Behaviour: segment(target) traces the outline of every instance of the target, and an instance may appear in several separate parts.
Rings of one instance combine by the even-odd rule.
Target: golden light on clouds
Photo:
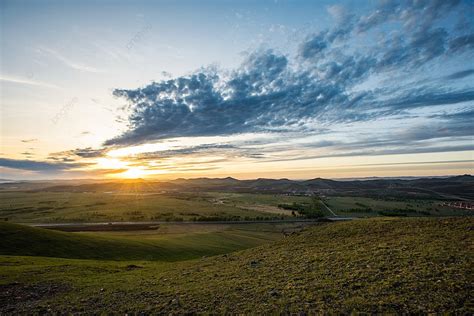
[[[127,163],[118,159],[112,158],[98,158],[96,162],[97,163],[96,167],[102,169],[122,169],[127,168]]]
[[[165,169],[160,169],[156,168],[157,164],[150,162],[143,163],[142,165],[138,165],[136,161],[130,161],[124,160],[127,158],[113,158],[105,157],[103,158],[99,158],[96,160],[96,164],[92,166],[92,171],[97,170],[108,170],[105,175],[112,178],[127,179],[147,178],[147,177],[166,174],[170,172]]]
[[[107,156],[112,157],[120,157],[131,156],[143,153],[151,152],[155,152],[169,150],[173,148],[173,144],[170,142],[164,142],[166,143],[145,144],[137,146],[126,147],[112,150],[107,153]]]

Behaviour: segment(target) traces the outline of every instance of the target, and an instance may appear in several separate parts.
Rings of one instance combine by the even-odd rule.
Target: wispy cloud
[[[30,139],[22,139],[21,142],[25,143],[29,143],[36,142],[39,140],[37,138],[34,138]]]
[[[453,73],[451,75],[445,76],[445,79],[452,80],[461,79],[469,76],[474,75],[474,69],[468,69],[466,70],[465,70]]]
[[[63,55],[57,51],[50,48],[42,47],[39,50],[47,53],[54,57],[60,61],[65,65],[75,70],[77,70],[82,72],[101,73],[105,71],[92,66],[86,65],[86,64],[71,60],[71,59]]]
[[[8,83],[18,84],[36,86],[40,87],[57,89],[60,88],[56,85],[44,82],[33,80],[27,78],[23,78],[5,75],[0,75],[0,81],[2,81]]]
[[[95,158],[104,156],[107,150],[105,149],[94,149],[90,147],[86,147],[88,148],[79,148],[71,150],[63,151],[61,152],[51,153],[49,157],[51,159],[57,160],[61,160],[81,157],[82,158]]]

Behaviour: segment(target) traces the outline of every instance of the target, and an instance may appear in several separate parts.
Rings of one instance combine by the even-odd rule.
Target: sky
[[[0,136],[0,179],[142,178],[161,179],[211,177],[307,179],[317,177],[334,178],[425,176],[471,174],[474,166],[474,2],[469,0],[347,1],[227,1],[44,1],[0,0]]]

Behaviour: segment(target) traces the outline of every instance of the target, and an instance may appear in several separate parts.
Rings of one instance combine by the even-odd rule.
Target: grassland
[[[338,223],[321,224],[308,228],[301,233],[250,249],[223,255],[179,262],[148,261],[146,256],[139,260],[126,261],[62,259],[63,258],[4,255],[0,257],[0,313],[38,312],[83,312],[89,314],[113,311],[120,313],[130,312],[161,313],[235,313],[362,312],[367,313],[388,312],[397,313],[450,312],[464,314],[473,313],[473,245],[474,219],[469,218],[390,218],[364,219]],[[5,245],[21,239],[8,240],[11,234],[2,237],[2,253],[7,254],[20,246],[5,251]],[[74,236],[100,238],[88,233]]]
[[[172,196],[161,194],[131,194],[84,193],[28,192],[1,192],[0,197],[0,218],[6,218],[10,221],[27,223],[76,222],[140,221],[157,221],[208,220],[218,219],[227,220],[237,220],[262,218],[272,218],[284,216],[284,214],[274,214],[247,208],[228,203],[221,203],[211,195],[205,194],[181,194]]]
[[[279,207],[279,205],[308,204],[312,202],[310,197],[267,194],[225,193],[214,192],[163,194],[118,194],[74,192],[0,192],[0,218],[19,223],[100,222],[141,221],[191,221],[224,220],[250,220],[292,218],[292,211]],[[439,206],[439,201],[432,200],[396,199],[381,199],[357,197],[330,197],[324,199],[325,203],[337,214],[344,216],[371,216],[392,215],[427,216],[431,215],[438,216],[470,215],[471,211],[455,209],[444,206]],[[333,216],[323,206],[324,215]]]
[[[353,197],[341,196],[332,196],[324,198],[325,204],[338,214],[342,216],[353,216],[357,217],[364,216],[408,216],[458,216],[473,215],[473,211],[451,208],[446,206],[442,206],[439,200],[422,199],[380,198]]]

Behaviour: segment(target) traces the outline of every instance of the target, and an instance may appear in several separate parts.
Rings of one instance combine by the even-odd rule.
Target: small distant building
[[[474,210],[474,202],[466,201],[452,201],[448,202],[444,202],[439,205],[444,206],[445,206],[454,208],[470,210]]]

